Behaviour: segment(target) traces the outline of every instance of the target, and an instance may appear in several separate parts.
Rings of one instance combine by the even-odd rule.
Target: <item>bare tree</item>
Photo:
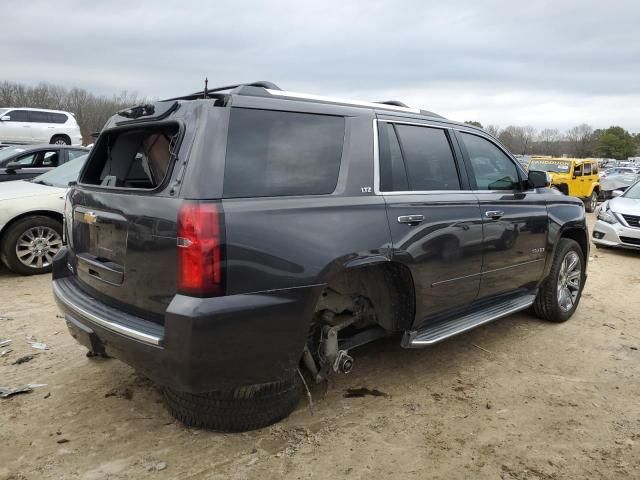
[[[499,136],[500,130],[499,126],[495,125],[492,124],[485,127],[484,130],[491,135],[497,138]]]
[[[532,144],[536,137],[537,130],[532,126],[528,125],[528,126],[521,127],[522,143],[522,155],[527,155],[525,154],[531,153],[531,148]]]
[[[566,131],[566,137],[570,146],[572,155],[576,157],[581,158],[588,156],[593,148],[592,144],[593,142],[593,128],[587,124],[581,124]]]
[[[556,129],[547,128],[542,130],[539,135],[540,146],[542,149],[541,153],[548,155],[554,156],[558,155],[557,148],[557,144],[561,137],[560,132]]]
[[[59,86],[41,83],[36,86],[26,86],[21,84],[4,81],[0,83],[0,107],[21,107],[42,108],[62,110],[73,113],[80,127],[85,143],[92,143],[91,133],[100,131],[109,117],[119,110],[133,105],[142,101],[135,94],[131,94],[126,91],[112,97],[97,96],[83,89],[77,88],[69,89]]]

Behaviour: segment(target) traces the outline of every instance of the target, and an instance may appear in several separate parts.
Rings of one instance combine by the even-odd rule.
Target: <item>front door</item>
[[[466,173],[463,169],[460,154],[447,128],[387,120],[378,122],[379,146],[379,181],[375,191],[384,196],[393,246],[392,260],[405,264],[412,272],[416,294],[416,326],[444,311],[466,306],[477,298],[482,262],[482,228],[478,200],[468,188]]]
[[[535,289],[543,274],[546,256],[545,252],[548,230],[548,220],[546,203],[536,191],[527,187],[524,174],[517,166],[515,161],[495,143],[483,135],[468,131],[458,131],[456,134],[466,160],[469,176],[480,205],[480,209],[483,222],[483,263],[479,298]]]
[[[58,166],[60,162],[59,159],[63,152],[53,146],[53,148],[45,150],[40,150],[35,152],[31,152],[18,157],[10,163],[21,165],[13,170],[12,179],[18,180],[32,178],[48,171]]]
[[[31,126],[29,122],[28,110],[13,110],[4,114],[3,117],[8,119],[1,121],[0,132],[0,141],[7,143],[29,143],[31,137],[30,130]]]

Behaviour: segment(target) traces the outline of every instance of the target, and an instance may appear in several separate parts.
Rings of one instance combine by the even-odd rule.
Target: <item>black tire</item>
[[[585,201],[585,208],[586,212],[591,213],[593,213],[597,205],[598,197],[597,191],[593,191],[591,195],[588,200]]]
[[[584,286],[585,276],[584,265],[584,253],[579,245],[576,241],[565,238],[561,238],[557,247],[550,273],[541,286],[537,296],[533,305],[533,311],[536,316],[546,320],[559,323],[568,320],[574,313],[579,303]],[[576,253],[580,261],[581,272],[580,283],[576,298],[571,308],[565,311],[560,307],[557,290],[561,266],[566,256],[572,251]]]
[[[230,391],[211,392],[200,394],[192,394],[178,391],[168,388],[164,388],[164,397],[165,403],[171,415],[184,424],[188,426],[223,432],[241,432],[253,430],[265,427],[275,423],[287,417],[297,406],[302,394],[302,383],[299,375],[296,371],[294,376],[289,380],[237,388]]]
[[[71,145],[71,141],[69,137],[65,135],[55,135],[50,139],[50,144],[69,145]]]
[[[0,247],[0,257],[7,268],[16,273],[24,275],[30,275],[46,273],[51,271],[52,267],[50,260],[43,261],[43,267],[32,266],[32,267],[26,265],[20,260],[16,251],[16,245],[19,239],[27,232],[32,229],[41,227],[45,229],[50,229],[56,232],[59,238],[58,249],[62,246],[62,223],[50,217],[44,216],[31,216],[19,220],[10,226],[2,238],[2,244]],[[56,251],[52,251],[54,255]],[[48,255],[52,258],[53,255]]]

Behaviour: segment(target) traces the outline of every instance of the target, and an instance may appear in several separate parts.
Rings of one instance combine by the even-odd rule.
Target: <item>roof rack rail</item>
[[[445,117],[434,112],[428,111],[429,110],[420,109],[420,114],[430,116],[438,118],[442,118],[444,119]]]
[[[406,104],[400,101],[394,100],[385,100],[387,101],[383,101],[373,102],[375,103],[388,105],[401,107],[406,108],[411,108]]]
[[[234,84],[220,87],[208,88],[205,90],[186,95],[163,100],[163,101],[180,100],[191,100],[199,98],[204,98],[208,94],[231,90],[241,87],[259,87],[274,90],[282,90],[275,84],[268,81],[254,81],[256,82]]]

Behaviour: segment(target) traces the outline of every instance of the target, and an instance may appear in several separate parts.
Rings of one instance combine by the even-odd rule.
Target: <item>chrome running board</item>
[[[480,307],[460,317],[456,317],[442,320],[432,323],[428,323],[418,330],[405,332],[402,342],[403,348],[420,348],[432,345],[446,339],[506,316],[526,309],[534,303],[535,295],[524,295],[503,300],[489,306]]]

